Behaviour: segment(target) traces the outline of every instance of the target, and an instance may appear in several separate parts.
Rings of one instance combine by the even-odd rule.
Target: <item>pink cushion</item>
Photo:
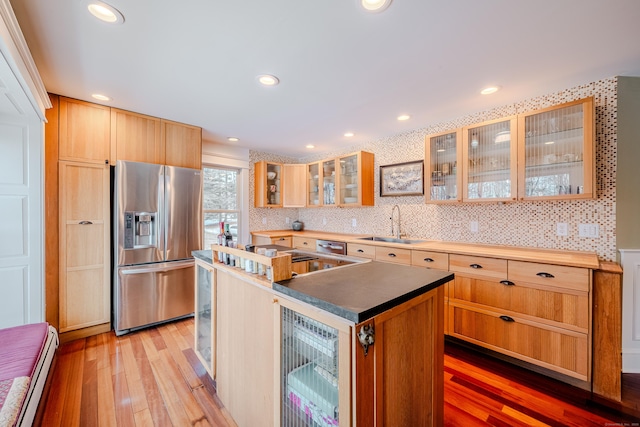
[[[0,329],[0,381],[7,379],[25,376],[32,377],[38,359],[42,350],[47,337],[48,329],[48,324],[44,322],[33,324],[23,325],[10,328]]]

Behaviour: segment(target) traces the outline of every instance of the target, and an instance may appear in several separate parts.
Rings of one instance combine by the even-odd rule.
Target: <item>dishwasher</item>
[[[347,253],[346,243],[344,242],[325,240],[316,240],[316,252],[333,254],[342,255],[346,255]]]

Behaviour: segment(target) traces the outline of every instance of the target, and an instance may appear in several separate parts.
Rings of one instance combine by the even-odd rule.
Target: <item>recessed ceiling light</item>
[[[380,12],[386,9],[390,4],[392,0],[360,0],[362,7],[366,10],[370,12]]]
[[[260,84],[264,85],[265,86],[274,86],[278,84],[279,84],[279,79],[273,75],[269,75],[265,74],[266,75],[259,75],[257,78]]]
[[[312,149],[316,147],[312,144],[310,144],[306,145],[307,150],[308,149]]]
[[[398,121],[404,121],[409,120],[411,116],[407,114],[402,114],[404,115],[399,115],[397,118]]]
[[[482,90],[481,91],[480,93],[484,95],[487,95],[492,94],[498,91],[499,89],[499,87],[495,86],[490,86],[492,87],[487,87]]]
[[[96,93],[91,95],[94,99],[102,101],[111,101],[111,98],[105,95]]]
[[[120,24],[124,22],[124,17],[121,12],[120,12],[112,6],[108,4],[101,1],[89,0],[90,1],[85,1],[88,11],[95,17],[105,22],[109,23]]]
[[[239,140],[239,138],[235,137],[228,137],[228,139],[227,137],[228,141],[233,142],[238,142]]]
[[[343,136],[348,137],[353,137],[355,134],[352,132],[347,132],[343,134],[345,135]]]

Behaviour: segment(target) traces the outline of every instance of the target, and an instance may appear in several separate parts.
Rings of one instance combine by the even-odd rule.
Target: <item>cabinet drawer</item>
[[[363,257],[364,258],[374,259],[376,254],[374,246],[357,244],[347,243],[347,254],[351,256]]]
[[[449,289],[451,299],[455,299],[485,306],[489,310],[527,316],[529,319],[539,321],[546,324],[567,328],[587,334],[589,326],[589,299],[587,293],[566,293],[517,285],[506,285],[494,280],[489,281],[461,276],[457,276]]]
[[[449,308],[454,312],[449,325],[450,334],[473,343],[546,368],[583,380],[588,380],[589,370],[589,359],[587,335],[564,330],[557,328],[549,328],[516,318],[509,321],[502,320],[498,314],[487,311],[478,311],[458,306],[454,306]]]
[[[311,238],[307,238],[298,236],[294,236],[293,239],[293,247],[295,248],[308,250],[312,251],[316,251],[316,239]]]
[[[285,236],[281,237],[272,237],[271,240],[271,244],[289,247],[292,247],[292,237],[290,236]]]
[[[544,286],[568,289],[578,291],[588,292],[590,280],[589,269],[583,268],[544,264],[515,261],[508,261],[509,276],[509,280],[517,284],[519,282],[526,282]]]
[[[390,262],[409,265],[411,264],[411,250],[407,249],[396,248],[388,247],[384,247],[376,246],[375,249],[375,260],[377,261]]]
[[[455,272],[467,274],[475,276],[479,276],[503,280],[507,279],[507,260],[503,259],[499,259],[455,254],[451,254],[449,257],[449,270]]]
[[[430,268],[440,269],[444,270],[448,270],[449,259],[449,255],[445,253],[434,252],[417,250],[411,250],[411,264],[415,266],[422,266]]]

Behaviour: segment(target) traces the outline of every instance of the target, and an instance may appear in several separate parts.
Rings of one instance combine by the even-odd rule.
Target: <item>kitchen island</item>
[[[266,420],[272,420],[271,425],[336,425],[439,425],[443,423],[443,352],[444,340],[443,285],[453,279],[453,273],[407,266],[385,264],[373,261],[334,268],[273,282],[213,260],[211,251],[194,252],[198,267],[196,314],[196,352],[203,353],[199,350],[200,330],[211,330],[209,358],[199,355],[216,381],[219,398],[239,426],[266,425]],[[208,282],[210,292],[201,292]]]

